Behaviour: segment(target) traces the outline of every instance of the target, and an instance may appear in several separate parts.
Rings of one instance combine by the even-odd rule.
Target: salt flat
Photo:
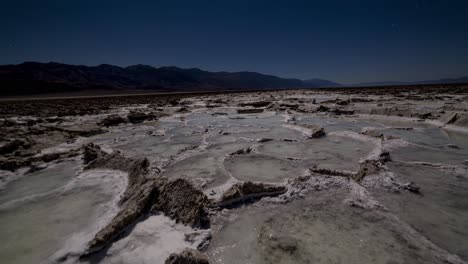
[[[446,88],[387,88],[273,91],[217,94],[138,95],[125,97],[69,98],[0,102],[1,121],[0,136],[0,236],[7,241],[0,246],[1,263],[150,263],[171,262],[178,256],[188,257],[194,263],[358,263],[466,263],[468,259],[468,111],[468,88],[455,86]]]

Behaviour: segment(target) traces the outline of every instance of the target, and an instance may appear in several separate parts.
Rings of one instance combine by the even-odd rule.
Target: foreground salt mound
[[[128,186],[120,202],[121,209],[108,225],[98,232],[95,237],[89,244],[88,254],[94,252],[98,251],[109,243],[127,227],[141,217],[154,212],[161,212],[181,223],[195,227],[205,227],[209,225],[209,221],[207,217],[206,208],[209,202],[206,196],[199,190],[194,188],[192,184],[183,179],[177,179],[172,181],[149,173],[149,164],[148,160],[144,158],[138,159],[130,159],[117,152],[109,154],[103,151],[97,146],[93,144],[89,144],[84,147],[84,155],[85,159],[88,163],[87,168],[109,168],[116,169],[128,172]]]

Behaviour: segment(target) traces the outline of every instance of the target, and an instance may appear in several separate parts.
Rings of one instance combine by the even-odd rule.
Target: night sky
[[[136,64],[146,64],[154,66],[176,66],[186,68],[195,67],[212,71],[252,71],[292,78],[324,78],[343,83],[351,83],[373,81],[409,81],[468,76],[468,1],[412,1],[349,1],[292,1],[244,1],[240,0],[194,1],[111,1],[63,0],[59,1],[37,0],[0,0],[0,64],[13,64],[29,61],[47,62],[52,61],[73,64],[96,65],[104,63],[125,66]]]

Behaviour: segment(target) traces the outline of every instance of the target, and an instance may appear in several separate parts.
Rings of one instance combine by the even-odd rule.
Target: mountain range
[[[82,91],[119,91],[123,92],[140,91],[163,92],[192,91],[256,90],[271,89],[313,88],[340,87],[344,85],[332,81],[321,79],[312,79],[304,80],[288,78],[281,78],[276,76],[247,71],[239,72],[214,72],[206,71],[195,68],[186,69],[175,67],[154,67],[146,65],[137,65],[122,67],[105,64],[93,66],[72,65],[52,62],[48,63],[30,62],[26,62],[16,65],[0,65],[0,96],[9,96],[60,93],[74,93]],[[393,82],[363,83],[345,86],[370,86],[440,83],[468,83],[468,77],[457,79],[446,79],[417,82]]]
[[[252,72],[212,72],[201,70],[196,68],[186,69],[175,67],[161,67],[157,68],[146,65],[137,65],[122,67],[105,64],[97,66],[87,66],[52,63],[25,62],[17,65],[6,65],[0,66],[0,82],[1,88],[0,95],[19,95],[74,92],[85,90],[148,90],[160,92],[181,91],[195,91],[265,89],[298,88],[308,87],[312,88],[339,85],[329,81],[317,79],[304,82],[298,79],[289,79]]]
[[[464,83],[468,83],[468,77],[462,77],[460,78],[449,78],[430,80],[418,81],[410,82],[394,81],[372,82],[368,82],[353,84],[349,86],[352,86],[358,87],[377,86],[389,86],[408,85],[412,85],[433,84],[449,84]]]

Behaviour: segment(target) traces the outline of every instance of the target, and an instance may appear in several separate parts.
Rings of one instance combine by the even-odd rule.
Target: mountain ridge
[[[468,77],[410,82],[389,81],[379,82],[368,82],[344,85],[329,80],[316,78],[303,80],[292,78],[286,78],[249,71],[230,72],[224,71],[207,71],[197,68],[183,68],[172,66],[153,67],[149,65],[137,64],[124,67],[107,64],[102,64],[95,66],[75,65],[53,62],[44,63],[38,62],[25,62],[18,64],[0,65],[0,96],[35,95],[55,93],[72,93],[86,91],[108,91],[131,92],[140,91],[163,92],[223,91],[236,90],[254,90],[277,89],[346,87],[386,86],[432,84],[468,83]]]
[[[461,77],[459,78],[446,78],[429,80],[417,81],[392,81],[370,82],[365,82],[352,84],[349,86],[356,87],[377,86],[385,86],[406,85],[411,85],[432,84],[449,84],[464,83],[468,83],[468,77]]]
[[[51,62],[47,63],[31,62],[26,62],[16,65],[0,65],[0,83],[2,87],[0,95],[37,94],[61,92],[70,92],[89,89],[128,90],[178,91],[216,90],[218,91],[238,89],[257,89],[306,88],[306,84],[302,80],[291,78],[281,78],[276,76],[247,71],[237,72],[212,72],[194,68],[185,69],[173,66],[156,67],[140,64],[123,67],[107,64],[102,64],[95,66],[73,65]]]

